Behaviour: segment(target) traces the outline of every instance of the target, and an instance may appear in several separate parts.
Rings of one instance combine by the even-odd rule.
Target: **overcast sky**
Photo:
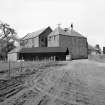
[[[43,27],[51,26],[52,29],[56,28],[59,23],[62,25],[60,26],[64,28],[66,27],[70,27],[70,23],[74,23],[74,29],[82,34],[88,38],[88,42],[93,45],[97,44],[98,42],[101,46],[105,46],[105,0],[0,0],[0,20],[9,24],[14,28],[15,28],[18,34],[18,36],[22,37],[29,33],[36,31],[38,29],[45,28]]]

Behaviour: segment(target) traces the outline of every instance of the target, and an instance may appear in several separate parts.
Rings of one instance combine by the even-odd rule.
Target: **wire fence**
[[[26,70],[31,70],[40,68],[40,67],[49,63],[55,62],[51,60],[43,60],[41,61],[24,61],[14,62],[10,61],[6,62],[0,62],[0,79],[10,79],[12,77],[25,73]]]

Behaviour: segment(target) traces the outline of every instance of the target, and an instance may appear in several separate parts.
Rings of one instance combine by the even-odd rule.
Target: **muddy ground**
[[[13,77],[9,80],[4,80],[6,81],[1,80],[0,83],[0,105],[105,105],[105,63],[95,62],[97,61],[83,60],[72,60],[74,61],[56,62],[48,63],[40,65],[40,67],[35,66],[35,67],[31,69],[31,67],[29,68],[21,74],[17,76]]]

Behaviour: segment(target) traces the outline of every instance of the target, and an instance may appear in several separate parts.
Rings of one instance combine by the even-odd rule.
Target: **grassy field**
[[[105,63],[105,54],[98,54],[94,55],[89,55],[88,58],[90,60],[97,61],[98,62]]]
[[[9,76],[14,76],[19,75],[23,73],[27,70],[31,70],[29,71],[36,69],[37,69],[43,66],[51,64],[52,65],[56,62],[50,61],[33,61],[35,62],[31,61],[26,61],[28,62],[24,61],[20,61],[22,62],[0,62],[0,79],[5,78],[5,79],[8,78],[9,74],[11,75]]]
[[[4,69],[4,71],[9,69],[9,65],[11,69],[14,68],[18,68],[22,66],[23,67],[27,67],[32,66],[30,67],[37,65],[44,64],[49,61],[32,61],[34,62],[30,61],[21,61],[19,62],[0,62],[0,71],[3,71]]]
[[[33,66],[28,68],[28,69],[32,69],[11,79],[0,83],[0,101],[1,99],[0,105],[105,105],[105,63],[102,63],[91,60],[72,60],[74,61],[57,62],[35,63],[29,65]]]

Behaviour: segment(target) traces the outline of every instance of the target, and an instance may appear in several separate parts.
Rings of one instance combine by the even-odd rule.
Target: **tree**
[[[103,54],[105,54],[105,47],[103,47]]]
[[[7,53],[12,50],[15,46],[14,47],[14,42],[15,40],[19,41],[18,37],[17,39],[17,34],[15,30],[14,29],[10,27],[11,26],[6,23],[0,22],[0,48],[1,46],[0,51],[0,55],[2,59],[7,59]]]

